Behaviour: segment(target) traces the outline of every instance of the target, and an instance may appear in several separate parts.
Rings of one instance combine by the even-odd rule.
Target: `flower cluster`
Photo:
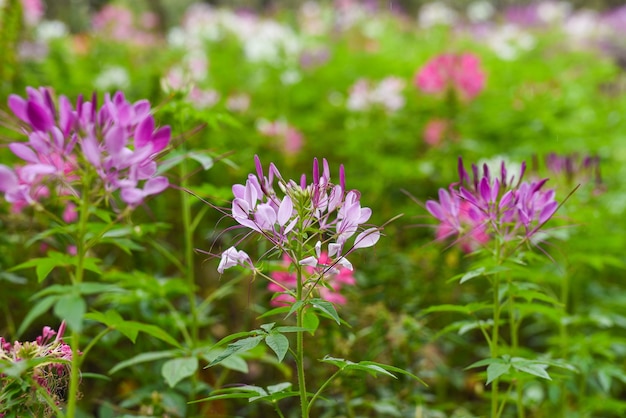
[[[366,111],[379,106],[389,112],[394,112],[405,106],[405,98],[401,95],[405,84],[404,80],[396,77],[388,77],[373,86],[367,79],[359,79],[350,89],[349,96],[347,102],[347,109],[354,111]]]
[[[285,181],[274,164],[270,164],[266,177],[259,158],[255,156],[256,174],[250,174],[245,184],[233,185],[233,198],[230,216],[240,225],[265,238],[278,250],[299,266],[303,266],[319,273],[311,279],[316,283],[323,279],[325,274],[341,274],[340,268],[352,270],[352,265],[346,257],[356,249],[373,246],[380,237],[379,228],[371,227],[358,233],[362,225],[371,217],[371,209],[360,206],[360,192],[346,189],[343,166],[340,167],[339,184],[333,184],[330,180],[330,172],[327,160],[323,160],[321,173],[319,161],[314,159],[312,183],[308,184],[304,174],[298,183],[293,180]],[[218,270],[221,274],[225,269],[240,264],[254,268],[250,257],[243,251],[231,247],[222,253]],[[282,193],[277,193],[274,187],[275,182]]]
[[[157,176],[157,165],[154,158],[169,145],[171,135],[169,125],[156,130],[154,118],[150,114],[150,104],[146,99],[130,104],[119,91],[113,97],[106,95],[102,107],[98,110],[95,94],[91,102],[79,97],[75,109],[65,96],[60,96],[57,108],[48,89],[44,88],[36,89],[28,87],[26,99],[16,95],[10,95],[8,102],[10,109],[25,125],[24,132],[29,141],[9,143],[10,150],[24,162],[12,169],[0,163],[0,190],[15,211],[36,203],[42,198],[48,196],[53,185],[57,194],[78,197],[90,184],[84,184],[86,173],[95,171],[98,180],[96,190],[104,190],[107,197],[119,189],[122,201],[132,207],[141,203],[146,196],[159,193],[169,186],[166,177]]]
[[[466,53],[464,54],[442,54],[432,59],[425,64],[416,75],[414,81],[415,85],[425,93],[430,94],[442,95],[452,91],[463,100],[468,101],[473,99],[484,89],[485,81],[485,75],[481,67],[479,58],[472,54]]]
[[[62,338],[65,330],[65,322],[61,323],[58,332],[47,326],[44,327],[41,335],[31,342],[21,342],[17,341],[10,343],[0,336],[0,363],[14,363],[32,360],[37,361],[30,374],[36,384],[45,390],[53,401],[60,405],[63,400],[69,381],[69,363],[72,358],[72,351],[70,346],[64,343]],[[1,379],[0,384],[0,395],[9,383],[10,379]],[[0,405],[0,417],[2,414],[2,405]],[[37,406],[31,406],[33,410],[37,410]],[[29,388],[34,392],[38,388]]]
[[[517,180],[514,175],[510,176],[503,161],[497,177],[491,175],[488,165],[484,164],[481,171],[476,165],[472,166],[473,177],[471,182],[469,175],[464,168],[462,161],[459,157],[459,173],[460,181],[451,185],[448,190],[439,189],[439,201],[432,200],[426,201],[426,209],[440,222],[436,234],[439,240],[458,234],[458,241],[464,251],[471,251],[486,243],[494,236],[499,236],[505,241],[512,241],[518,239],[531,239],[558,209],[554,189],[542,190],[548,179],[529,182],[522,180],[525,170],[525,162],[522,166]]]

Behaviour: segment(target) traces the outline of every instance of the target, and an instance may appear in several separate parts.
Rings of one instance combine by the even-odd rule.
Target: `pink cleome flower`
[[[332,261],[326,252],[322,252],[318,260],[318,264],[316,267],[308,266],[304,268],[306,275],[305,280],[315,281],[321,276],[326,286],[318,286],[319,296],[323,299],[332,303],[342,305],[347,303],[346,297],[340,293],[341,290],[344,285],[355,285],[356,281],[353,274],[353,270],[340,266],[336,268],[331,266]],[[274,306],[287,306],[295,302],[295,298],[285,291],[296,288],[297,278],[295,273],[287,270],[292,263],[288,255],[284,254],[282,264],[283,270],[275,271],[270,274],[271,278],[277,283],[271,282],[268,285],[268,290],[275,293],[271,303]]]
[[[472,54],[467,53],[463,54],[442,54],[432,59],[425,64],[416,75],[414,80],[414,84],[425,93],[441,95],[451,91],[458,95],[462,100],[467,101],[474,99],[484,88],[485,84],[485,75],[481,67],[479,58]]]

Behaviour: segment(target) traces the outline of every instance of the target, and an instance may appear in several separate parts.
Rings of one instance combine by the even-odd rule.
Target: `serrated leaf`
[[[341,323],[339,317],[335,308],[333,304],[329,302],[322,299],[311,299],[311,305],[315,308],[328,315],[339,324]]]
[[[506,363],[499,359],[495,359],[500,361],[492,362],[487,368],[487,380],[486,384],[488,385],[492,382],[508,372],[511,366],[511,363]]]
[[[229,344],[222,354],[215,358],[207,367],[211,367],[219,363],[225,359],[237,353],[244,352],[248,351],[255,347],[263,340],[264,336],[260,336],[250,337],[237,341],[233,343]]]
[[[184,379],[193,375],[198,370],[198,359],[195,357],[185,357],[183,358],[176,358],[166,361],[161,368],[161,373],[168,385],[172,388],[179,382]]]
[[[137,364],[168,358],[175,356],[178,352],[178,350],[165,350],[167,351],[150,352],[142,353],[129,359],[123,361],[119,363],[110,370],[108,374],[112,374],[120,370]]]
[[[279,362],[282,362],[289,348],[289,342],[288,338],[283,335],[279,333],[272,333],[265,337],[265,342],[275,353]]]
[[[69,328],[74,331],[79,332],[82,330],[83,318],[85,314],[87,307],[85,300],[79,295],[69,294],[71,295],[61,296],[54,305],[54,313],[60,320],[65,320]]]

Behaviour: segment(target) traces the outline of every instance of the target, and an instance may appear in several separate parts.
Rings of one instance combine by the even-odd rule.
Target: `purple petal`
[[[425,206],[428,212],[434,217],[439,220],[443,221],[445,218],[441,207],[439,203],[433,200],[430,200],[426,202]]]
[[[233,200],[231,208],[232,216],[236,219],[247,219],[250,212],[250,207],[245,199],[237,198]]]
[[[105,145],[107,150],[112,156],[117,157],[126,145],[127,139],[125,134],[125,130],[118,125],[115,125],[106,133],[105,138]]]
[[[20,119],[25,122],[29,122],[26,110],[27,101],[17,95],[13,94],[8,97],[8,105],[12,112]]]
[[[50,129],[54,124],[52,117],[46,109],[38,103],[33,101],[28,101],[26,105],[26,112],[28,120],[33,128],[40,131],[46,131]]]
[[[18,185],[18,178],[14,171],[8,167],[4,165],[0,164],[0,191],[5,192],[5,193],[10,190],[15,189]]]
[[[153,153],[157,153],[164,149],[169,144],[171,137],[171,130],[170,126],[165,126],[160,128],[153,134],[152,139],[153,148],[152,151]]]
[[[380,237],[380,233],[379,228],[373,227],[364,231],[356,236],[354,244],[353,249],[370,247],[377,243]]]
[[[83,153],[89,162],[93,165],[97,167],[101,167],[101,154],[99,148],[98,143],[96,138],[92,136],[87,136],[89,137],[84,138],[81,144],[81,146]]]
[[[135,206],[139,204],[143,201],[144,195],[143,191],[137,188],[130,187],[122,189],[121,193],[121,197],[124,202],[132,206]]]
[[[280,226],[284,226],[291,217],[293,210],[293,202],[289,196],[285,196],[281,203],[278,211],[277,220]]]
[[[155,177],[148,180],[144,185],[144,189],[143,191],[145,195],[152,195],[160,193],[166,189],[169,185],[169,182],[167,178],[163,176],[158,176],[160,177]]]
[[[304,259],[299,261],[300,266],[301,265],[313,267],[316,267],[318,263],[318,261],[316,257],[310,256],[311,257],[307,257]]]
[[[152,139],[152,135],[155,127],[154,120],[150,115],[142,121],[137,127],[135,131],[135,146],[139,148],[143,147],[150,143]]]
[[[539,224],[541,225],[548,221],[554,214],[556,211],[558,207],[558,203],[556,202],[551,202],[542,209],[539,216]]]
[[[10,143],[9,146],[10,149],[15,155],[24,160],[31,163],[41,163],[36,153],[28,146],[23,143]]]

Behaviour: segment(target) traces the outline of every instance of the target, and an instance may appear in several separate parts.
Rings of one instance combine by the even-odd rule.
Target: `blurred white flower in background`
[[[494,16],[495,10],[493,6],[489,1],[485,0],[479,0],[471,3],[469,5],[466,12],[469,20],[473,23],[485,22]]]
[[[514,60],[523,52],[531,50],[535,47],[536,42],[534,37],[529,33],[512,24],[504,24],[492,30],[486,40],[489,46],[500,59],[508,61]]]
[[[54,39],[64,38],[68,33],[68,29],[66,25],[62,22],[57,20],[44,20],[36,27],[35,32],[35,38],[39,41],[44,42],[48,42]]]
[[[94,86],[101,91],[107,91],[119,89],[127,89],[130,85],[130,77],[128,71],[124,67],[118,66],[108,66],[103,71],[98,74],[94,82]]]
[[[453,25],[458,19],[458,15],[456,11],[443,3],[437,2],[424,4],[420,9],[418,19],[419,25],[423,28],[429,28],[438,25]]]

